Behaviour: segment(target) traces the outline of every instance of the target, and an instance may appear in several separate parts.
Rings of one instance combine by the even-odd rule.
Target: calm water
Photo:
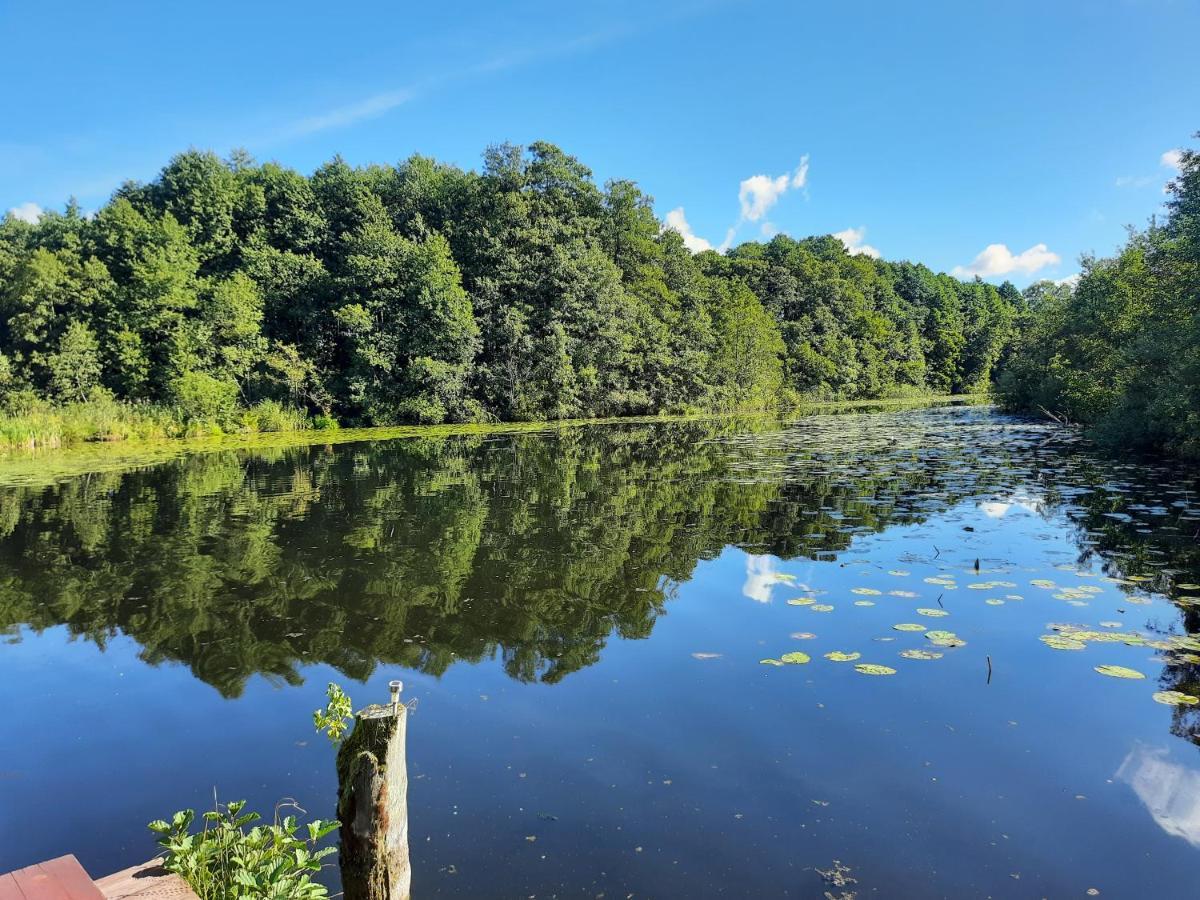
[[[415,897],[820,897],[833,860],[849,865],[859,897],[1103,897],[1188,896],[1200,861],[1200,709],[1156,703],[1155,691],[1200,692],[1200,577],[1200,485],[1186,469],[1099,456],[1067,432],[975,407],[765,421],[610,425],[516,434],[203,454],[135,471],[79,477],[47,488],[0,488],[0,871],[71,851],[96,875],[146,860],[155,850],[143,823],[183,807],[246,796],[261,812],[292,796],[314,815],[333,814],[333,750],[310,726],[328,680],[340,681],[359,704],[385,699],[388,679],[400,677],[419,706],[409,725],[410,820]],[[1145,679],[1106,678],[1095,666],[1127,666]],[[764,664],[796,650],[812,657],[808,664]],[[860,674],[863,662],[894,668],[895,675]],[[898,623],[955,634],[939,642]]]

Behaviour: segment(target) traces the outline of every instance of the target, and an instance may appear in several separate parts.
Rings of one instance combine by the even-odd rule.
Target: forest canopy
[[[1024,297],[1012,286],[962,281],[919,265],[852,255],[836,237],[787,238],[694,254],[656,217],[651,200],[633,181],[613,180],[598,187],[588,167],[549,143],[491,146],[475,172],[416,155],[398,164],[353,167],[337,157],[307,176],[278,164],[193,150],[177,155],[149,184],[127,183],[101,209],[87,216],[74,203],[31,224],[8,217],[0,226],[0,399],[10,415],[51,405],[117,402],[167,410],[179,422],[234,429],[255,409],[261,429],[296,422],[382,424],[545,419],[770,407],[802,398],[847,400],[986,389],[1024,311]]]
[[[1082,275],[1074,288],[1044,282],[1027,290],[1028,309],[1022,316],[1015,352],[998,382],[1000,397],[1009,408],[1040,413],[1091,427],[1093,433],[1113,444],[1140,447],[1200,458],[1200,153],[1186,149],[1181,152],[1179,175],[1167,186],[1166,216],[1141,231],[1131,231],[1127,244],[1112,258],[1084,258]]]

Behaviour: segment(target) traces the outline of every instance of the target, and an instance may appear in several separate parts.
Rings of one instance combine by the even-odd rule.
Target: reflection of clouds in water
[[[771,599],[772,586],[778,581],[777,560],[769,555],[761,555],[747,554],[746,561],[746,579],[743,586],[743,595],[760,603],[768,603]]]
[[[1193,845],[1200,847],[1200,772],[1169,761],[1165,750],[1147,748],[1139,744],[1127,756],[1118,770],[1115,777],[1129,784],[1160,827],[1169,834],[1183,838]]]
[[[989,518],[996,519],[1003,518],[1014,506],[1032,513],[1037,514],[1039,510],[1039,502],[1027,496],[1014,496],[1002,501],[991,501],[979,503],[978,508]]]

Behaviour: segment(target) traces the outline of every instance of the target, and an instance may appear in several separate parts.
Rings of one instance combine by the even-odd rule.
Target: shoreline
[[[318,429],[227,435],[212,437],[85,442],[66,446],[0,451],[0,487],[46,486],[78,476],[156,465],[193,454],[232,451],[272,450],[315,445],[333,445],[384,440],[536,433],[589,426],[650,424],[728,419],[773,418],[783,422],[806,415],[870,409],[883,410],[951,405],[978,405],[992,401],[986,393],[846,401],[817,401],[799,404],[783,410],[755,412],[720,412],[674,415],[638,416],[430,426],[377,426],[361,428]]]

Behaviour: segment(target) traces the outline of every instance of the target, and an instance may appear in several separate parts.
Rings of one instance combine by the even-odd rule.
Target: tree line
[[[1131,231],[1127,243],[1111,258],[1084,258],[1082,275],[1074,287],[1044,283],[1027,289],[1028,308],[1022,312],[1015,349],[997,385],[1002,399],[1011,408],[1044,413],[1091,427],[1093,432],[1112,443],[1165,451],[1189,457],[1200,457],[1200,152],[1182,150],[1179,175],[1168,185],[1165,216],[1139,231]]]
[[[229,427],[241,409],[265,405],[298,410],[319,423],[379,424],[548,419],[767,407],[799,398],[854,399],[984,389],[1008,346],[1025,301],[1015,287],[961,281],[918,265],[853,255],[834,237],[772,239],[694,255],[656,218],[651,200],[633,181],[613,180],[599,187],[588,168],[552,144],[489,147],[478,172],[414,156],[397,165],[351,166],[338,157],[308,175],[237,152],[226,160],[195,150],[175,156],[150,184],[125,183],[99,211],[87,216],[73,203],[30,224],[8,217],[0,226],[0,395],[10,414],[42,405],[120,400],[169,407],[179,419]]]

